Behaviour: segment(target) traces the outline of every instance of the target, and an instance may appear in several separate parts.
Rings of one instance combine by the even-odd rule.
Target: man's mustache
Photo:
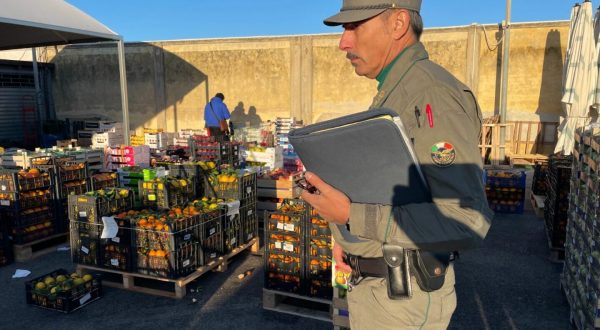
[[[360,58],[359,56],[353,53],[349,52],[346,54],[346,58],[349,60],[351,60]]]

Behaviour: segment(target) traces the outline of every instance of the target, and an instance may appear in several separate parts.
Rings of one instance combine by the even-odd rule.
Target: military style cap
[[[343,0],[343,5],[339,13],[324,20],[324,24],[330,26],[335,26],[343,24],[357,22],[365,20],[375,16],[390,8],[400,8],[412,10],[419,12],[420,10],[422,0]]]

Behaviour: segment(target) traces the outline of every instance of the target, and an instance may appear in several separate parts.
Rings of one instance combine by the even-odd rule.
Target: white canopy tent
[[[129,120],[127,86],[125,66],[124,45],[123,38],[84,12],[62,0],[2,0],[0,7],[0,50],[27,48],[46,46],[110,41],[118,43],[118,56],[120,75],[121,98],[125,144],[129,144]]]

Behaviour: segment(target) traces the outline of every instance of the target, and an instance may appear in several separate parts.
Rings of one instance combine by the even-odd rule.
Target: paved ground
[[[27,279],[11,279],[16,268],[27,269],[33,271],[29,278],[42,275],[58,268],[74,269],[67,252],[55,252],[27,263],[19,263],[0,268],[0,329],[121,329],[125,328],[222,329],[330,329],[332,324],[263,310],[261,302],[262,275],[262,258],[245,253],[238,256],[226,273],[209,273],[193,284],[198,290],[181,300],[157,297],[106,287],[103,298],[69,315],[28,306],[25,302],[24,283]],[[450,329],[568,329],[568,306],[559,289],[559,276],[562,266],[548,261],[547,245],[542,221],[528,213],[524,215],[497,216],[484,247],[476,251],[464,252],[456,263],[458,306],[451,323]],[[237,279],[237,274],[255,267],[253,275],[242,280]]]

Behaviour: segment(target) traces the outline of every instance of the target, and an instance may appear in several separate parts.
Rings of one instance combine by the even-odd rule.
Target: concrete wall
[[[129,43],[126,47],[126,56],[130,114],[132,129],[147,127],[161,127],[171,131],[183,128],[203,128],[202,109],[207,100],[217,92],[223,92],[236,123],[253,122],[258,119],[247,115],[252,108],[262,121],[283,117],[295,116],[309,123],[367,109],[376,91],[376,82],[356,76],[344,53],[337,49],[339,34],[302,36]],[[562,66],[568,33],[568,22],[513,24],[511,35],[508,104],[508,120],[557,120],[561,110],[560,102]],[[87,117],[96,115],[115,120],[121,120],[116,45],[87,45],[41,49],[56,67],[54,97],[58,117]],[[474,90],[484,113],[489,116],[498,111],[499,85],[502,48],[497,46],[498,26],[472,26],[426,30],[423,39],[432,59],[446,68]]]

